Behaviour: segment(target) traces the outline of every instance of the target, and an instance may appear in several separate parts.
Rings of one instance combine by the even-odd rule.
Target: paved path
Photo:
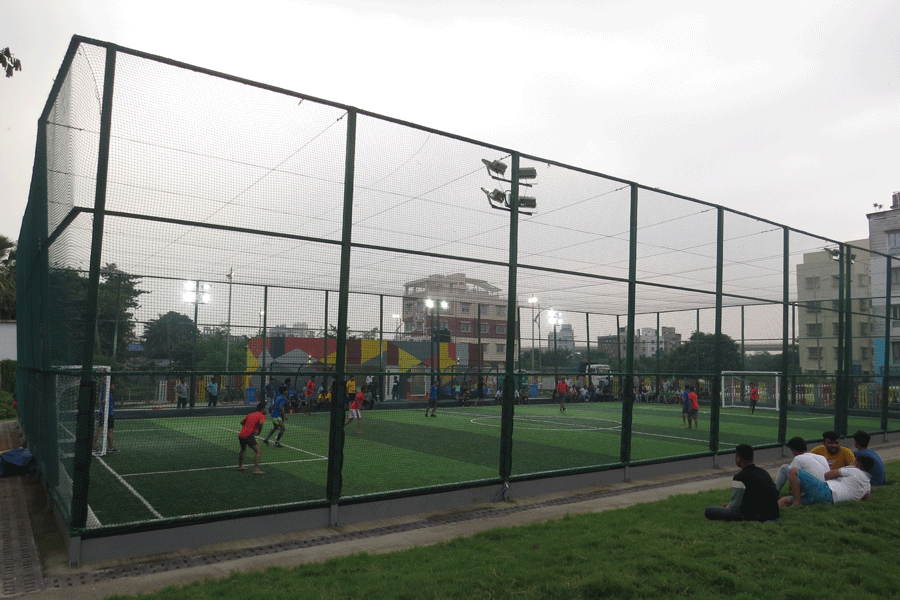
[[[728,495],[728,481],[736,469],[713,469],[632,483],[626,482],[573,492],[367,523],[336,529],[322,529],[276,538],[260,539],[124,562],[118,564],[86,565],[76,568],[67,567],[65,550],[60,543],[38,556],[31,525],[14,516],[28,511],[28,484],[16,477],[0,479],[0,519],[3,529],[3,589],[0,597],[19,595],[27,600],[50,599],[76,600],[101,598],[113,594],[131,594],[151,592],[167,586],[185,584],[208,577],[222,577],[231,573],[264,569],[275,563],[287,567],[361,552],[384,553],[435,543],[493,528],[519,525],[577,514],[597,512],[658,500],[674,495],[721,489],[724,497]],[[886,460],[900,460],[900,440],[886,444],[873,441],[872,447]],[[16,446],[8,444],[16,430],[0,422],[0,451]],[[7,528],[20,528],[18,536],[6,537]],[[761,465],[773,471],[779,462]],[[8,565],[8,558],[14,559],[18,566]],[[39,511],[32,508],[32,520]],[[698,506],[698,519],[703,507]]]

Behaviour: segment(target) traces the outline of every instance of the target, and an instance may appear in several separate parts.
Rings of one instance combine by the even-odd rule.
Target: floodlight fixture
[[[483,187],[481,189],[486,195],[490,202],[494,202],[502,204],[506,204],[507,202],[506,194],[500,189],[495,189],[491,191]]]
[[[534,295],[533,295],[527,299],[527,302],[530,304],[535,304],[538,302],[538,298]]]
[[[192,281],[184,281],[183,286],[183,292],[182,297],[185,302],[195,304],[207,304],[211,301],[210,288],[210,284],[206,283],[200,283]]]
[[[519,208],[534,209],[536,208],[536,198],[527,196],[519,196]]]
[[[498,160],[490,161],[486,159],[481,159],[483,163],[486,167],[490,175],[493,177],[495,174],[501,177],[503,177],[507,169],[508,168],[506,164]]]
[[[841,257],[841,251],[837,248],[825,247],[824,250],[830,255],[831,259],[835,261],[839,261]],[[856,255],[851,253],[849,255],[851,264],[855,264]]]
[[[526,179],[535,179],[537,175],[537,170],[533,167],[520,167],[518,172],[518,176],[519,180]]]

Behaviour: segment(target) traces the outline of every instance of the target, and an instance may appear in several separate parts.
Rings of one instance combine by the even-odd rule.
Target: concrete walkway
[[[6,537],[7,521],[28,505],[37,530],[45,531],[47,512],[45,500],[19,478],[0,478],[0,482],[19,479],[19,485],[9,484],[10,496],[4,492],[0,498],[0,519],[3,523],[4,588],[1,595],[7,597],[23,594],[26,599],[93,599],[115,594],[132,594],[152,592],[171,585],[180,585],[210,577],[222,577],[234,572],[260,570],[275,564],[286,567],[364,552],[383,553],[436,543],[498,527],[515,526],[578,514],[598,512],[666,498],[675,495],[720,489],[726,501],[729,494],[729,480],[737,468],[710,469],[637,482],[627,482],[571,492],[361,524],[336,529],[323,529],[277,538],[265,538],[112,564],[95,564],[72,568],[66,566],[67,554],[62,543],[43,540],[40,545],[27,538],[33,527],[23,526],[22,535],[11,539]],[[871,446],[886,460],[900,460],[900,440],[886,443],[875,437]],[[18,557],[19,569],[7,587],[7,556]],[[0,422],[0,450],[9,449],[2,435],[15,435],[14,428]],[[761,465],[773,472],[783,460]],[[29,553],[29,548],[41,546],[39,562],[36,552]],[[6,510],[17,502],[20,506],[17,513]],[[702,506],[697,506],[698,518],[702,518]]]

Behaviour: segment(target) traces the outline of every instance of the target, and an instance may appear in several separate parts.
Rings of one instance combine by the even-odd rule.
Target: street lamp
[[[395,331],[395,340],[400,340],[399,332],[402,325],[402,315],[395,313],[391,317],[396,320],[397,323]]]
[[[199,304],[207,304],[211,301],[210,290],[210,284],[197,281],[183,281],[183,301],[194,304],[194,311],[193,322],[195,330],[192,348],[191,375],[189,405],[192,409],[195,405],[196,383],[196,353],[197,337],[199,336],[198,323],[198,310]]]
[[[548,312],[548,323],[553,326],[554,357],[555,373],[556,373],[555,378],[558,384],[559,379],[558,374],[558,359],[557,352],[558,348],[557,343],[557,325],[562,324],[562,313],[551,308]]]
[[[230,370],[230,348],[232,305],[232,287],[234,271],[232,267],[226,276],[228,280],[228,314],[227,323],[226,346],[226,372]]]
[[[426,307],[431,310],[431,329],[432,351],[432,385],[434,382],[434,374],[436,365],[439,373],[440,368],[439,364],[440,358],[440,344],[436,327],[435,326],[435,311],[437,314],[438,329],[440,325],[440,311],[442,308],[446,310],[449,306],[447,302],[443,300],[437,302],[429,297],[425,302]],[[435,354],[435,343],[437,351]],[[437,360],[434,359],[436,355]]]
[[[531,366],[533,371],[534,355],[534,344],[535,336],[534,338],[535,320],[536,319],[535,312],[535,308],[538,304],[538,298],[534,295],[533,295],[526,300],[531,306],[532,313],[531,340],[532,357]],[[538,338],[538,359],[540,356],[540,338]]]

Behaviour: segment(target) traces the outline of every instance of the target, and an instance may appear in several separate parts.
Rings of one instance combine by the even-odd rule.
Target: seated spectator
[[[705,509],[705,518],[712,520],[737,521],[756,521],[763,522],[777,520],[779,516],[778,499],[778,492],[769,473],[754,464],[754,452],[752,446],[740,443],[735,450],[735,463],[741,470],[733,476],[731,501],[721,507],[711,506]]]
[[[846,466],[852,465],[855,459],[853,452],[849,449],[840,445],[840,435],[834,431],[827,431],[823,433],[823,444],[815,447],[810,452],[814,454],[818,454],[825,457],[831,470],[836,470]]]
[[[874,462],[873,468],[870,472],[870,482],[872,486],[881,486],[886,484],[886,472],[884,463],[878,454],[872,450],[867,449],[871,438],[869,434],[860,430],[852,435],[856,449],[854,453],[857,458],[861,455],[870,456]]]
[[[791,496],[786,496],[779,501],[780,506],[823,504],[828,505],[842,502],[868,499],[871,489],[869,473],[874,465],[874,461],[870,456],[860,455],[852,465],[826,472],[824,482],[820,481],[802,469],[792,469],[789,475]]]
[[[825,473],[830,469],[827,460],[822,455],[807,452],[807,445],[805,441],[802,437],[794,437],[789,440],[786,445],[792,451],[794,458],[790,464],[781,465],[775,479],[775,487],[780,491],[788,480],[790,469],[803,469],[816,478],[824,482]]]

